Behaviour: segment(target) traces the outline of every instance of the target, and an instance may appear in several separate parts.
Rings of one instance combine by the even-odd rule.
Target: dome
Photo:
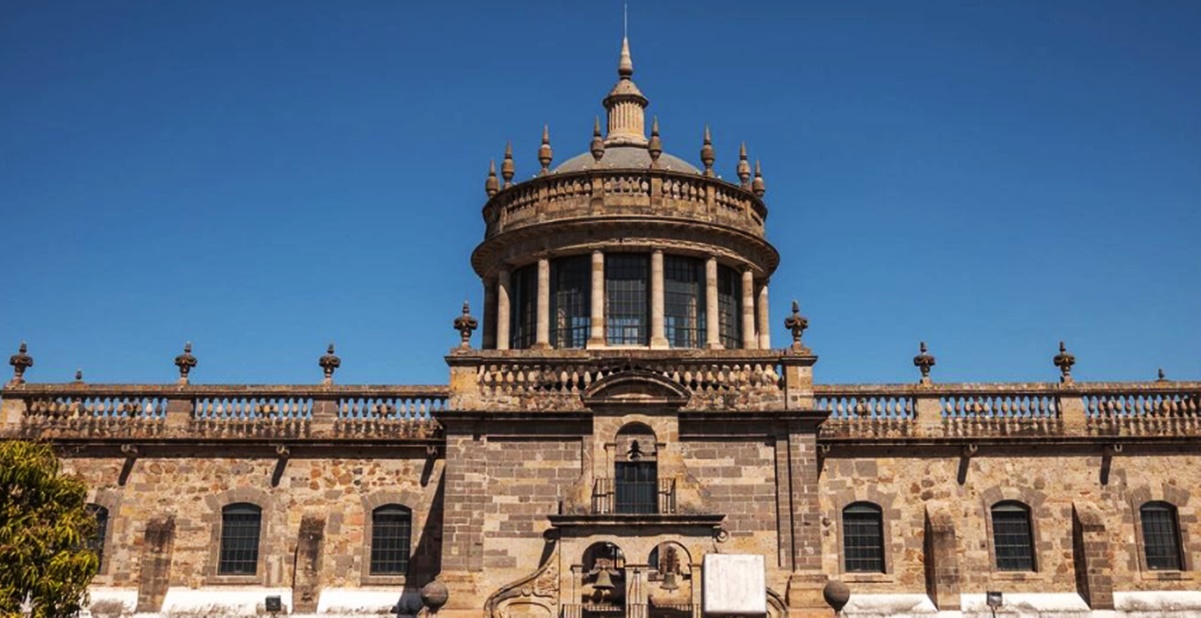
[[[586,152],[569,159],[553,169],[551,174],[579,172],[596,169],[647,169],[651,167],[651,157],[646,147],[636,146],[609,146],[598,163],[591,153]],[[658,168],[671,171],[702,174],[695,166],[673,155],[662,153],[658,161]]]

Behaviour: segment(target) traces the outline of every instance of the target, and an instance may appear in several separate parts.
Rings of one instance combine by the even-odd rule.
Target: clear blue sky
[[[480,214],[486,166],[512,139],[520,179],[534,174],[541,127],[548,122],[558,162],[586,149],[601,100],[614,81],[621,30],[621,2],[35,1],[0,0],[0,234],[6,270],[0,300],[0,351],[6,359],[24,338],[36,359],[31,381],[69,381],[78,367],[90,382],[166,382],[176,375],[172,361],[186,339],[195,342],[197,382],[312,383],[321,377],[316,361],[332,339],[344,361],[339,383],[445,383],[444,353],[458,340],[450,325],[465,297],[479,311],[482,292],[467,257],[484,232]],[[820,382],[909,382],[917,378],[910,360],[924,338],[938,359],[935,380],[1054,380],[1051,358],[1061,338],[1078,357],[1079,380],[1151,379],[1160,366],[1174,379],[1201,377],[1201,2],[1016,1],[996,2],[797,1],[748,3],[632,0],[629,20],[636,79],[661,121],[665,149],[696,163],[704,123],[712,125],[720,173],[732,179],[740,140],[761,160],[768,185],[769,237],[783,256],[771,288],[774,344],[788,341],[780,322],[795,297],[812,323],[805,339],[821,357],[815,373]]]

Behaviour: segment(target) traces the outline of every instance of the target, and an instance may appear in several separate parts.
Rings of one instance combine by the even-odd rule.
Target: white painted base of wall
[[[412,616],[420,606],[419,594],[394,587],[355,588],[329,588],[322,590],[318,605],[318,613],[310,615],[288,614],[291,606],[291,591],[285,588],[213,587],[194,589],[174,587],[169,589],[161,613],[136,613],[137,589],[94,587],[90,589],[92,611],[84,611],[80,618],[227,618],[268,615],[263,611],[265,596],[279,595],[286,611],[279,615],[294,618],[316,618],[378,616],[397,616],[398,605],[402,616]],[[1201,617],[1201,591],[1133,591],[1114,593],[1116,611],[1090,611],[1079,595],[1072,593],[1004,593],[1004,604],[996,613],[997,618],[1178,618]],[[992,613],[985,603],[983,594],[961,594],[961,611],[938,611],[925,594],[854,594],[841,615],[846,618],[992,618]]]

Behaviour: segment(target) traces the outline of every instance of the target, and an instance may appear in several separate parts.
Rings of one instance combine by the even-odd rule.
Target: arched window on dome
[[[664,326],[665,336],[673,348],[701,348],[704,344],[706,323],[704,262],[700,259],[682,256],[666,256],[664,263]]]
[[[511,277],[511,304],[512,308],[510,320],[510,347],[514,349],[527,349],[532,347],[536,339],[537,309],[537,263],[513,270]]]
[[[736,349],[741,347],[741,278],[738,272],[732,268],[719,264],[718,271],[718,299],[719,335],[722,345],[727,349]]]
[[[649,256],[644,254],[611,253],[605,258],[606,322],[606,338],[609,345],[647,345],[649,340]]]
[[[573,256],[553,260],[550,265],[551,291],[551,345],[555,348],[584,348],[590,335],[591,313],[591,256]]]

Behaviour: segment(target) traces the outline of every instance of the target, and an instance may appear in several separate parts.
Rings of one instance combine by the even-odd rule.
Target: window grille
[[[580,256],[558,259],[551,263],[551,282],[553,291],[551,296],[552,338],[551,344],[556,348],[584,348],[590,335],[591,315],[591,256]]]
[[[664,267],[664,319],[665,335],[672,347],[679,348],[699,348],[704,344],[705,328],[705,291],[704,266],[702,260],[686,257],[666,256]]]
[[[1002,502],[992,507],[992,518],[996,569],[1002,571],[1034,571],[1034,564],[1032,531],[1029,508],[1019,502]]]
[[[649,313],[648,290],[649,268],[648,256],[635,254],[611,254],[606,256],[605,264],[606,272],[606,336],[608,344],[621,345],[646,345],[648,341],[648,321]]]
[[[885,572],[884,563],[883,532],[882,512],[879,506],[868,503],[855,503],[843,509],[843,538],[845,569],[848,572],[874,572],[881,573]]]
[[[726,349],[736,349],[741,347],[741,276],[733,269],[719,264],[718,271],[718,295],[719,331],[720,341]]]
[[[407,573],[410,552],[411,530],[411,512],[408,508],[398,505],[386,505],[375,509],[372,514],[372,531],[370,571],[374,575],[402,575]]]
[[[222,529],[218,573],[222,575],[254,575],[257,571],[261,523],[261,509],[255,505],[244,503],[237,503],[225,507],[222,511]]]
[[[98,564],[102,566],[104,556],[103,552],[108,522],[109,512],[107,508],[96,504],[87,504],[87,511],[92,514],[96,521],[96,526],[92,534],[87,541],[87,548],[97,555]]]
[[[1140,511],[1146,560],[1148,569],[1153,570],[1182,570],[1180,539],[1175,508],[1170,504],[1162,502],[1151,502],[1142,506]]]
[[[658,491],[657,464],[651,460],[643,462],[616,462],[615,467],[615,512],[622,514],[654,514],[658,512]]]
[[[536,340],[537,300],[537,263],[513,270],[511,277],[510,320],[510,347],[514,349],[524,349],[531,348]]]

